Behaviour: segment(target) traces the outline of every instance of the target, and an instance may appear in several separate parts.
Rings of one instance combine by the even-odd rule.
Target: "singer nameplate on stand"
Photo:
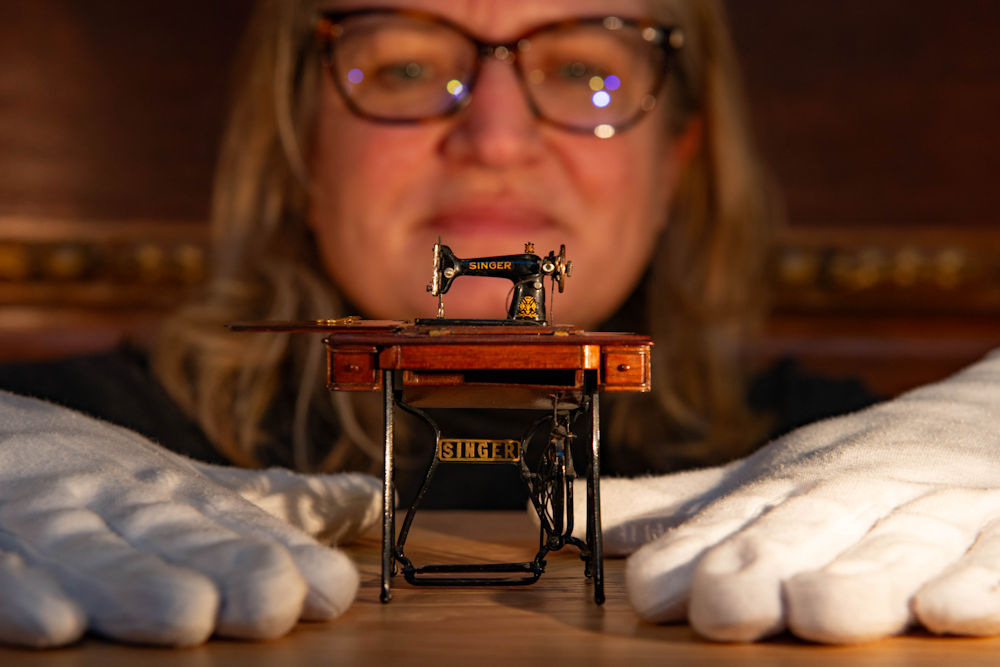
[[[246,322],[229,325],[235,331],[327,332],[327,385],[333,391],[383,391],[384,466],[381,600],[390,601],[392,577],[400,570],[408,583],[419,586],[521,585],[536,582],[545,570],[545,555],[569,545],[579,550],[585,576],[593,581],[595,602],[604,601],[602,536],[600,518],[600,392],[649,392],[651,339],[631,333],[586,332],[572,326],[551,324],[551,294],[546,294],[546,284],[562,293],[572,268],[563,248],[542,258],[528,242],[521,254],[462,259],[439,241],[434,246],[430,294],[438,298],[438,317],[407,321],[374,321],[357,317],[301,322]],[[414,518],[439,466],[457,462],[515,466],[540,520],[539,547],[534,560],[514,563],[416,564],[406,555],[405,546]],[[436,443],[420,489],[396,532],[394,421],[397,408],[419,417]],[[444,296],[457,278],[488,277],[510,280],[514,284],[506,319],[446,319]],[[468,409],[525,409],[538,411],[538,419],[524,427],[522,440],[492,438],[490,434],[444,433],[425,408]],[[586,517],[573,517],[573,482],[577,477],[571,448],[576,423],[589,427],[588,461],[584,464],[587,492]],[[573,536],[576,521],[586,522],[585,540]],[[541,447],[531,457],[528,447]]]

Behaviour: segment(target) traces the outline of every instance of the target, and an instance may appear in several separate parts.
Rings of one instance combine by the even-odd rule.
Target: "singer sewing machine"
[[[551,299],[546,300],[545,277],[561,292],[572,268],[563,248],[540,258],[529,242],[521,254],[461,259],[439,240],[433,249],[433,269],[428,291],[438,298],[438,317],[404,321],[368,321],[358,317],[286,323],[264,322],[230,324],[237,331],[326,331],[327,387],[340,391],[382,391],[384,459],[382,562],[382,602],[391,600],[391,580],[400,566],[407,582],[419,586],[517,585],[535,583],[545,570],[545,555],[569,545],[576,546],[585,565],[585,576],[593,580],[595,602],[603,603],[603,557],[600,512],[600,392],[649,392],[651,339],[626,333],[585,332],[573,326],[551,324]],[[532,562],[416,565],[405,553],[405,543],[415,516],[439,466],[457,463],[516,466],[540,521],[539,548]],[[434,436],[435,445],[423,482],[396,535],[394,417],[397,408],[419,417]],[[444,433],[426,409],[517,408],[536,410],[540,415],[517,440]],[[505,319],[445,319],[443,298],[457,278],[466,276],[502,278],[513,281],[513,294]],[[588,427],[587,503],[585,540],[574,536],[573,482],[577,477],[571,448],[576,424]],[[529,457],[529,448],[541,440],[541,451]],[[535,438],[541,429],[548,426],[547,437]]]
[[[523,254],[467,259],[457,258],[450,248],[441,244],[440,237],[433,249],[433,265],[431,283],[427,285],[427,291],[438,298],[438,320],[444,319],[444,294],[448,292],[454,280],[461,276],[477,276],[506,278],[513,282],[513,297],[508,308],[507,320],[474,320],[470,324],[546,324],[550,319],[551,312],[546,307],[544,278],[549,277],[560,293],[564,291],[566,278],[571,275],[572,263],[566,260],[564,244],[557,257],[552,250],[545,259],[534,254],[534,245],[528,241],[525,245]],[[418,320],[418,323],[430,323],[430,320]]]

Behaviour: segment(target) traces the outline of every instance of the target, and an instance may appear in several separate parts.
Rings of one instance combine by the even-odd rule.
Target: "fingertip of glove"
[[[913,604],[914,612],[924,627],[936,634],[947,634],[984,637],[1000,634],[1000,592],[996,591],[997,574],[996,570],[979,567],[969,567],[953,571],[926,584],[915,596]]]
[[[625,576],[626,592],[633,610],[644,620],[654,623],[666,623],[680,621],[686,617],[687,610],[690,569],[686,571],[678,571],[662,562],[661,554],[655,550],[643,547],[626,560]]]
[[[300,570],[308,583],[308,590],[303,607],[302,620],[319,621],[330,620],[339,616],[350,606],[356,595],[360,582],[360,576],[356,567],[347,555],[338,550],[317,545],[303,545],[292,548],[292,551]]]
[[[33,648],[49,648],[61,646],[77,641],[86,630],[87,624],[86,616],[80,607],[70,599],[55,590],[31,590],[29,599],[16,599],[8,589],[4,591],[3,599],[0,603],[0,642]]]
[[[331,541],[335,544],[349,542],[378,523],[382,516],[382,482],[373,476],[360,473],[344,473],[350,482],[343,499],[343,526]]]
[[[876,580],[872,577],[841,577],[820,571],[800,573],[784,582],[783,588],[788,610],[788,627],[800,638],[827,644],[850,644],[861,643],[897,634],[905,630],[910,618],[905,602],[899,604],[889,582]]]
[[[307,585],[296,562],[286,548],[275,543],[262,542],[244,546],[232,568],[233,576],[222,583],[222,601],[217,624],[217,633],[222,636],[241,639],[273,639],[284,635],[293,627],[300,617],[307,592]]]
[[[196,646],[206,641],[214,630],[221,598],[214,584],[206,577],[193,571],[171,568],[163,572],[151,572],[141,581],[124,581],[119,589],[107,592],[117,602],[113,608],[105,608],[99,600],[92,600],[87,609],[92,628],[98,633],[120,641],[178,647]]]
[[[76,641],[86,629],[86,616],[82,609],[62,591],[57,582],[42,571],[28,567],[18,555],[0,551],[0,642],[34,648],[46,648],[64,645]]]
[[[715,641],[732,642],[752,642],[784,631],[785,612],[781,591],[781,582],[775,572],[774,561],[766,558],[767,550],[756,543],[737,539],[726,542],[707,553],[697,566],[693,577],[688,615],[692,626],[700,634]]]
[[[350,541],[377,524],[382,515],[382,486],[380,481],[372,476],[360,473],[338,473],[323,475],[301,475],[292,477],[287,485],[278,492],[253,500],[257,505],[271,514],[291,523],[325,544],[337,544]]]

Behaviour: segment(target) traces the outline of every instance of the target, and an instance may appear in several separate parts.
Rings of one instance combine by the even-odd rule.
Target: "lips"
[[[520,240],[524,234],[551,232],[560,226],[557,220],[538,207],[511,202],[491,202],[487,203],[472,203],[449,207],[427,219],[426,227],[444,236],[490,236],[497,237],[512,236]]]

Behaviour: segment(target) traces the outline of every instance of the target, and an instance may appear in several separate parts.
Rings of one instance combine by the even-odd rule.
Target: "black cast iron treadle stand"
[[[416,567],[404,553],[404,546],[417,509],[440,461],[437,445],[418,494],[406,513],[397,542],[395,536],[394,411],[397,406],[421,418],[433,431],[437,442],[442,438],[439,427],[426,413],[405,403],[400,390],[394,388],[395,372],[383,369],[384,453],[382,558],[382,585],[380,598],[385,604],[391,600],[391,577],[397,573],[397,562],[406,580],[413,585],[440,586],[525,585],[538,581],[546,566],[545,555],[569,544],[578,548],[585,565],[585,576],[593,580],[595,603],[604,603],[602,535],[600,517],[599,466],[600,443],[599,401],[595,378],[588,378],[578,407],[560,410],[559,395],[553,396],[552,414],[539,419],[528,430],[522,439],[518,466],[521,478],[528,487],[532,504],[540,520],[539,550],[531,562],[468,564],[433,564]],[[589,414],[591,423],[590,463],[587,478],[586,541],[573,537],[573,482],[576,477],[571,454],[572,425],[579,417]],[[535,471],[529,470],[524,454],[537,429],[544,423],[551,423],[549,437]]]

